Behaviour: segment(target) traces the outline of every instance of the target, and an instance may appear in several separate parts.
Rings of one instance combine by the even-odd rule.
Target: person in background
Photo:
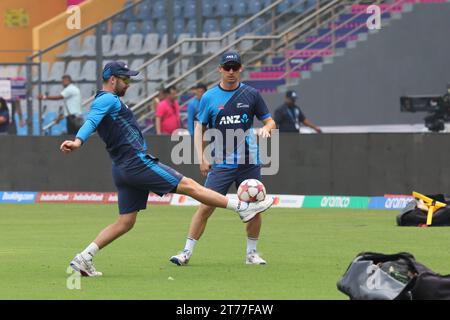
[[[16,135],[17,133],[17,125],[15,117],[16,112],[18,114],[19,122],[19,126],[23,128],[26,124],[23,118],[23,116],[20,104],[20,97],[17,97],[12,99],[11,106],[11,116],[10,123],[11,125],[9,126],[8,133],[11,135]]]
[[[6,135],[8,132],[9,124],[10,120],[9,109],[8,109],[6,101],[2,98],[0,96],[0,135]]]
[[[299,133],[300,129],[300,123],[315,130],[317,133],[321,133],[322,131],[319,127],[314,124],[307,119],[301,110],[296,104],[297,95],[295,91],[287,91],[284,104],[279,107],[275,112],[275,121],[280,132],[295,132]]]
[[[156,112],[156,117],[155,124],[157,136],[162,134],[171,135],[176,129],[180,128],[180,107],[178,102],[177,97],[178,92],[175,86],[170,86],[166,91],[166,98],[158,104]]]
[[[62,84],[64,88],[58,96],[39,95],[37,99],[44,100],[64,100],[64,113],[59,115],[56,121],[58,123],[65,117],[67,121],[67,134],[75,135],[81,127],[83,123],[81,100],[81,93],[78,87],[76,87],[72,82],[71,75],[64,75],[62,78]]]
[[[187,109],[188,117],[187,123],[188,127],[188,130],[191,136],[194,136],[194,122],[199,111],[199,109],[200,101],[203,95],[207,90],[206,84],[200,83],[195,87],[193,88],[195,93],[195,96],[188,105]]]

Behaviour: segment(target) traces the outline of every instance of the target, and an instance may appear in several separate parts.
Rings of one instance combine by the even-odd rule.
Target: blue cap
[[[129,77],[138,75],[139,73],[138,71],[134,71],[130,70],[128,66],[125,62],[119,61],[113,61],[106,64],[103,70],[102,76],[104,80],[108,79],[112,76],[127,76]]]
[[[233,62],[236,63],[241,64],[241,58],[238,52],[234,51],[228,51],[230,52],[225,52],[222,56],[220,61],[220,65],[223,65],[229,62]]]

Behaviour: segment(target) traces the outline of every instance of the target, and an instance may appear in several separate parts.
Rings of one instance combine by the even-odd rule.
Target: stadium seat
[[[174,0],[173,5],[173,15],[175,18],[179,18],[183,17],[183,2],[179,0]]]
[[[80,54],[81,49],[80,46],[80,37],[76,37],[68,41],[66,51],[63,53],[58,55],[59,58],[76,57],[78,57]]]
[[[244,27],[239,28],[237,32],[237,36],[240,37],[251,32],[251,28],[250,23],[247,24],[243,26]],[[242,23],[247,19],[243,18],[239,18],[237,23],[236,24],[236,25],[240,25]]]
[[[187,55],[192,54],[196,52],[196,43],[186,42],[184,42],[181,46],[181,54],[183,55]],[[178,37],[177,42],[181,41],[186,38],[190,38],[192,36],[188,33],[181,33]],[[178,48],[174,50],[175,53],[179,53],[180,51],[180,49]]]
[[[147,79],[151,80],[160,79],[161,79],[158,74],[159,72],[160,62],[161,61],[157,60],[148,65],[147,68]]]
[[[220,50],[221,45],[220,41],[208,41],[210,42],[206,42],[203,46],[203,54],[207,54],[214,53]],[[214,31],[207,34],[208,39],[209,38],[213,38],[220,37],[221,35],[221,33],[216,31]]]
[[[104,56],[108,57],[117,56],[122,56],[127,54],[127,46],[128,36],[124,34],[121,34],[114,37],[113,44],[111,51],[105,53]]]
[[[233,0],[231,8],[232,8],[232,15],[235,16],[245,16],[246,14],[246,5],[245,1],[239,0]]]
[[[152,81],[148,81],[150,82],[147,82],[147,95],[149,96],[153,94],[158,91],[158,90],[160,86],[159,82]]]
[[[94,95],[96,91],[96,88],[95,84],[85,83],[83,83],[79,85],[80,93],[81,91],[82,101],[87,99]]]
[[[83,81],[95,81],[97,80],[96,69],[96,61],[94,60],[89,60],[85,62],[82,68],[80,75],[80,80]]]
[[[227,1],[222,1],[220,0],[216,2],[216,15],[220,17],[230,17],[234,14],[232,14],[232,10],[231,3]]]
[[[282,13],[287,13],[289,9],[291,6],[291,0],[285,0],[282,2],[276,7],[277,13],[281,14]]]
[[[141,99],[141,94],[143,86],[143,83],[141,82],[139,83],[133,83],[128,89],[124,98],[125,103],[128,104],[133,105],[138,103]]]
[[[156,31],[152,20],[147,20],[143,22],[141,27],[141,31],[144,36],[150,33],[155,33]]]
[[[113,37],[118,35],[126,33],[125,32],[125,23],[121,21],[115,21],[112,26],[111,34]]]
[[[213,1],[202,1],[202,16],[206,18],[211,18],[215,16],[214,11],[214,6],[212,2]]]
[[[127,49],[127,55],[139,55],[142,50],[143,40],[144,38],[142,34],[138,33],[136,34],[132,34],[130,37]]]
[[[79,57],[92,57],[96,55],[96,36],[92,35],[89,35],[84,38],[81,50],[80,49]]]
[[[219,27],[218,23],[216,19],[206,19],[203,26],[203,32],[206,33],[215,32],[219,31]]]
[[[165,18],[157,20],[156,25],[156,29],[157,33],[161,36],[168,33],[167,32],[168,29],[167,20]]]
[[[45,82],[46,81],[48,81],[49,75],[50,66],[49,62],[45,61],[44,60],[41,64],[41,80]],[[33,69],[32,67],[33,81],[38,81],[38,67],[34,67]]]
[[[133,21],[128,23],[126,29],[126,34],[130,36],[130,35],[135,34],[140,32],[139,24],[138,23]]]
[[[184,3],[184,17],[189,19],[197,17],[196,16],[196,1],[194,0],[189,0]]]
[[[147,1],[142,2],[141,4],[137,6],[137,10],[136,17],[138,20],[144,21],[148,21],[152,16],[152,7],[151,2],[147,0]]]
[[[174,29],[174,34],[176,38],[177,36],[178,38],[179,34],[183,33],[185,29],[185,25],[184,20],[183,18],[176,18],[174,21],[173,27]]]
[[[108,25],[105,21],[104,23],[102,23],[99,25],[100,29],[100,33],[104,35],[105,34],[109,33],[108,29]]]
[[[136,59],[132,61],[130,67],[131,70],[136,70],[144,63],[144,59]],[[139,74],[135,77],[133,78],[136,80],[143,80],[144,78],[144,72],[142,69]]]
[[[142,47],[142,50],[138,53],[141,54],[155,54],[157,53],[158,43],[158,38],[159,38],[158,34],[154,33],[150,33],[145,36],[144,43]]]
[[[220,26],[222,33],[225,33],[229,31],[235,26],[234,23],[234,19],[230,17],[229,17],[221,20]]]
[[[247,12],[250,15],[254,15],[261,11],[262,9],[262,3],[258,0],[252,0],[254,1],[250,1],[248,5]]]
[[[59,61],[57,61],[52,64],[51,70],[49,74],[48,81],[61,81],[62,76],[64,75],[65,67],[65,62]]]
[[[197,34],[197,23],[196,19],[190,19],[187,24],[187,26],[186,28],[189,34],[193,37],[195,37]]]
[[[164,1],[158,1],[154,3],[153,8],[153,18],[158,19],[165,19],[166,15],[165,5]]]
[[[5,67],[0,67],[0,77],[17,77],[19,74],[19,67],[17,66],[3,66]]]
[[[304,12],[305,10],[305,5],[306,1],[304,0],[292,0],[292,8],[293,12],[299,14]]]
[[[317,5],[317,1],[315,0],[306,0],[306,5],[305,3],[306,9],[309,9],[316,6]]]
[[[251,26],[252,32],[258,35],[266,35],[270,33],[271,32],[270,27],[271,26],[267,24],[266,21],[270,21],[260,17],[258,17],[251,22]]]
[[[167,49],[168,41],[167,43],[168,39],[167,34],[163,34],[163,35],[159,37],[159,46],[158,44],[157,52],[158,54],[162,52]]]
[[[134,3],[133,0],[127,0],[124,5],[122,9],[122,10],[130,6],[130,8],[126,10],[120,15],[120,19],[126,21],[132,21],[136,20],[136,18],[134,12],[135,7],[131,7]]]
[[[111,51],[112,38],[113,37],[109,34],[102,36],[102,50],[103,55]]]
[[[168,61],[169,60],[165,59],[160,63],[159,68],[159,73],[160,79],[165,80],[167,80],[169,78],[168,75]]]
[[[174,76],[177,77],[181,76],[182,75],[188,70],[189,64],[189,60],[187,59],[182,59],[182,60],[175,63],[174,72]]]
[[[80,80],[81,65],[81,61],[79,60],[70,60],[72,61],[68,62],[65,72],[65,74],[67,74],[71,76],[72,80],[76,82]]]

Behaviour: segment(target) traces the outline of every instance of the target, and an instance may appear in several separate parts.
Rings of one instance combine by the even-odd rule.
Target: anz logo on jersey
[[[220,119],[219,125],[239,124],[241,123],[246,124],[249,120],[249,119],[248,115],[244,113],[241,117],[241,115],[221,116],[223,117]]]

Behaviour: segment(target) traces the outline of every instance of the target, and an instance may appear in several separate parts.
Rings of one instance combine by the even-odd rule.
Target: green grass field
[[[188,267],[178,267],[169,262],[168,258],[183,248],[188,226],[195,207],[152,206],[142,212],[133,230],[99,253],[95,260],[97,269],[105,273],[103,278],[81,278],[81,290],[69,290],[66,286],[67,277],[66,270],[72,257],[90,243],[100,230],[116,218],[117,206],[109,205],[63,204],[18,205],[0,204],[0,299],[348,299],[336,289],[336,284],[355,255],[362,251],[376,251],[386,253],[408,251],[414,254],[418,260],[434,270],[443,274],[450,273],[450,249],[450,231],[446,228],[400,228],[395,225],[395,211],[312,209],[272,209],[265,213],[262,234],[258,248],[269,263],[265,266],[245,266],[245,239],[244,226],[236,215],[224,210],[218,210],[210,220],[204,236],[198,244]]]

